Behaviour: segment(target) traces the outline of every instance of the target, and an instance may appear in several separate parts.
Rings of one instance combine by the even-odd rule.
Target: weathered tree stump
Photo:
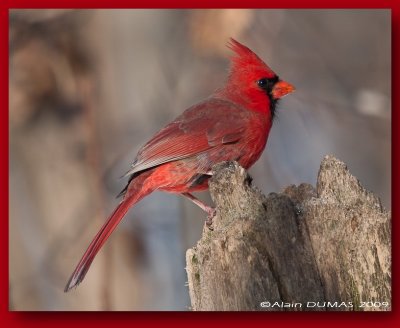
[[[356,178],[349,173],[345,164],[330,156],[326,156],[321,163],[316,190],[310,185],[290,186],[282,193],[265,196],[256,188],[251,185],[251,179],[247,172],[235,162],[227,162],[216,165],[213,169],[213,176],[210,182],[210,192],[217,209],[212,231],[205,227],[201,239],[195,247],[187,251],[186,258],[190,296],[193,310],[307,310],[391,310],[391,233],[390,214],[382,207],[379,198],[364,189]]]

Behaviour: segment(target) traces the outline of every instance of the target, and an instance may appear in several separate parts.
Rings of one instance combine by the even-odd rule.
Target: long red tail
[[[91,264],[96,255],[111,234],[125,215],[129,209],[144,197],[154,190],[144,189],[141,185],[144,179],[139,179],[140,187],[135,190],[135,186],[130,186],[126,196],[120,203],[96,235],[85,252],[71,276],[63,292],[67,292],[74,287],[81,283],[90,267]],[[132,184],[136,184],[134,180]]]

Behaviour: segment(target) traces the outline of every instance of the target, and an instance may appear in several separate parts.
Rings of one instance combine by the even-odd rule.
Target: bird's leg
[[[213,208],[205,204],[190,193],[182,193],[181,195],[187,198],[202,209],[204,211],[207,213],[207,220],[206,222],[207,226],[211,226],[213,217],[215,216],[216,212],[215,208]]]

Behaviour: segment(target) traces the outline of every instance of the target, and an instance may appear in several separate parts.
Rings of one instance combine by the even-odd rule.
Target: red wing
[[[132,174],[164,163],[190,157],[208,150],[219,145],[236,142],[242,138],[245,130],[244,126],[246,121],[251,112],[237,106],[230,102],[219,99],[209,99],[204,102],[194,106],[188,109],[174,121],[161,130],[143,147],[139,151],[136,159],[131,168],[126,175]]]

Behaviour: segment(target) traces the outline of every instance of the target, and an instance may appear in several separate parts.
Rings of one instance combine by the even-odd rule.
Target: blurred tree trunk
[[[251,178],[235,161],[216,165],[210,184],[210,191],[217,208],[217,215],[214,219],[213,230],[205,228],[201,239],[195,248],[187,250],[186,259],[192,310],[387,310],[391,308],[391,237],[390,214],[382,208],[379,198],[364,189],[356,178],[351,175],[344,164],[333,157],[327,156],[321,163],[316,190],[310,185],[290,186],[282,194],[271,194],[267,197],[251,185]]]

